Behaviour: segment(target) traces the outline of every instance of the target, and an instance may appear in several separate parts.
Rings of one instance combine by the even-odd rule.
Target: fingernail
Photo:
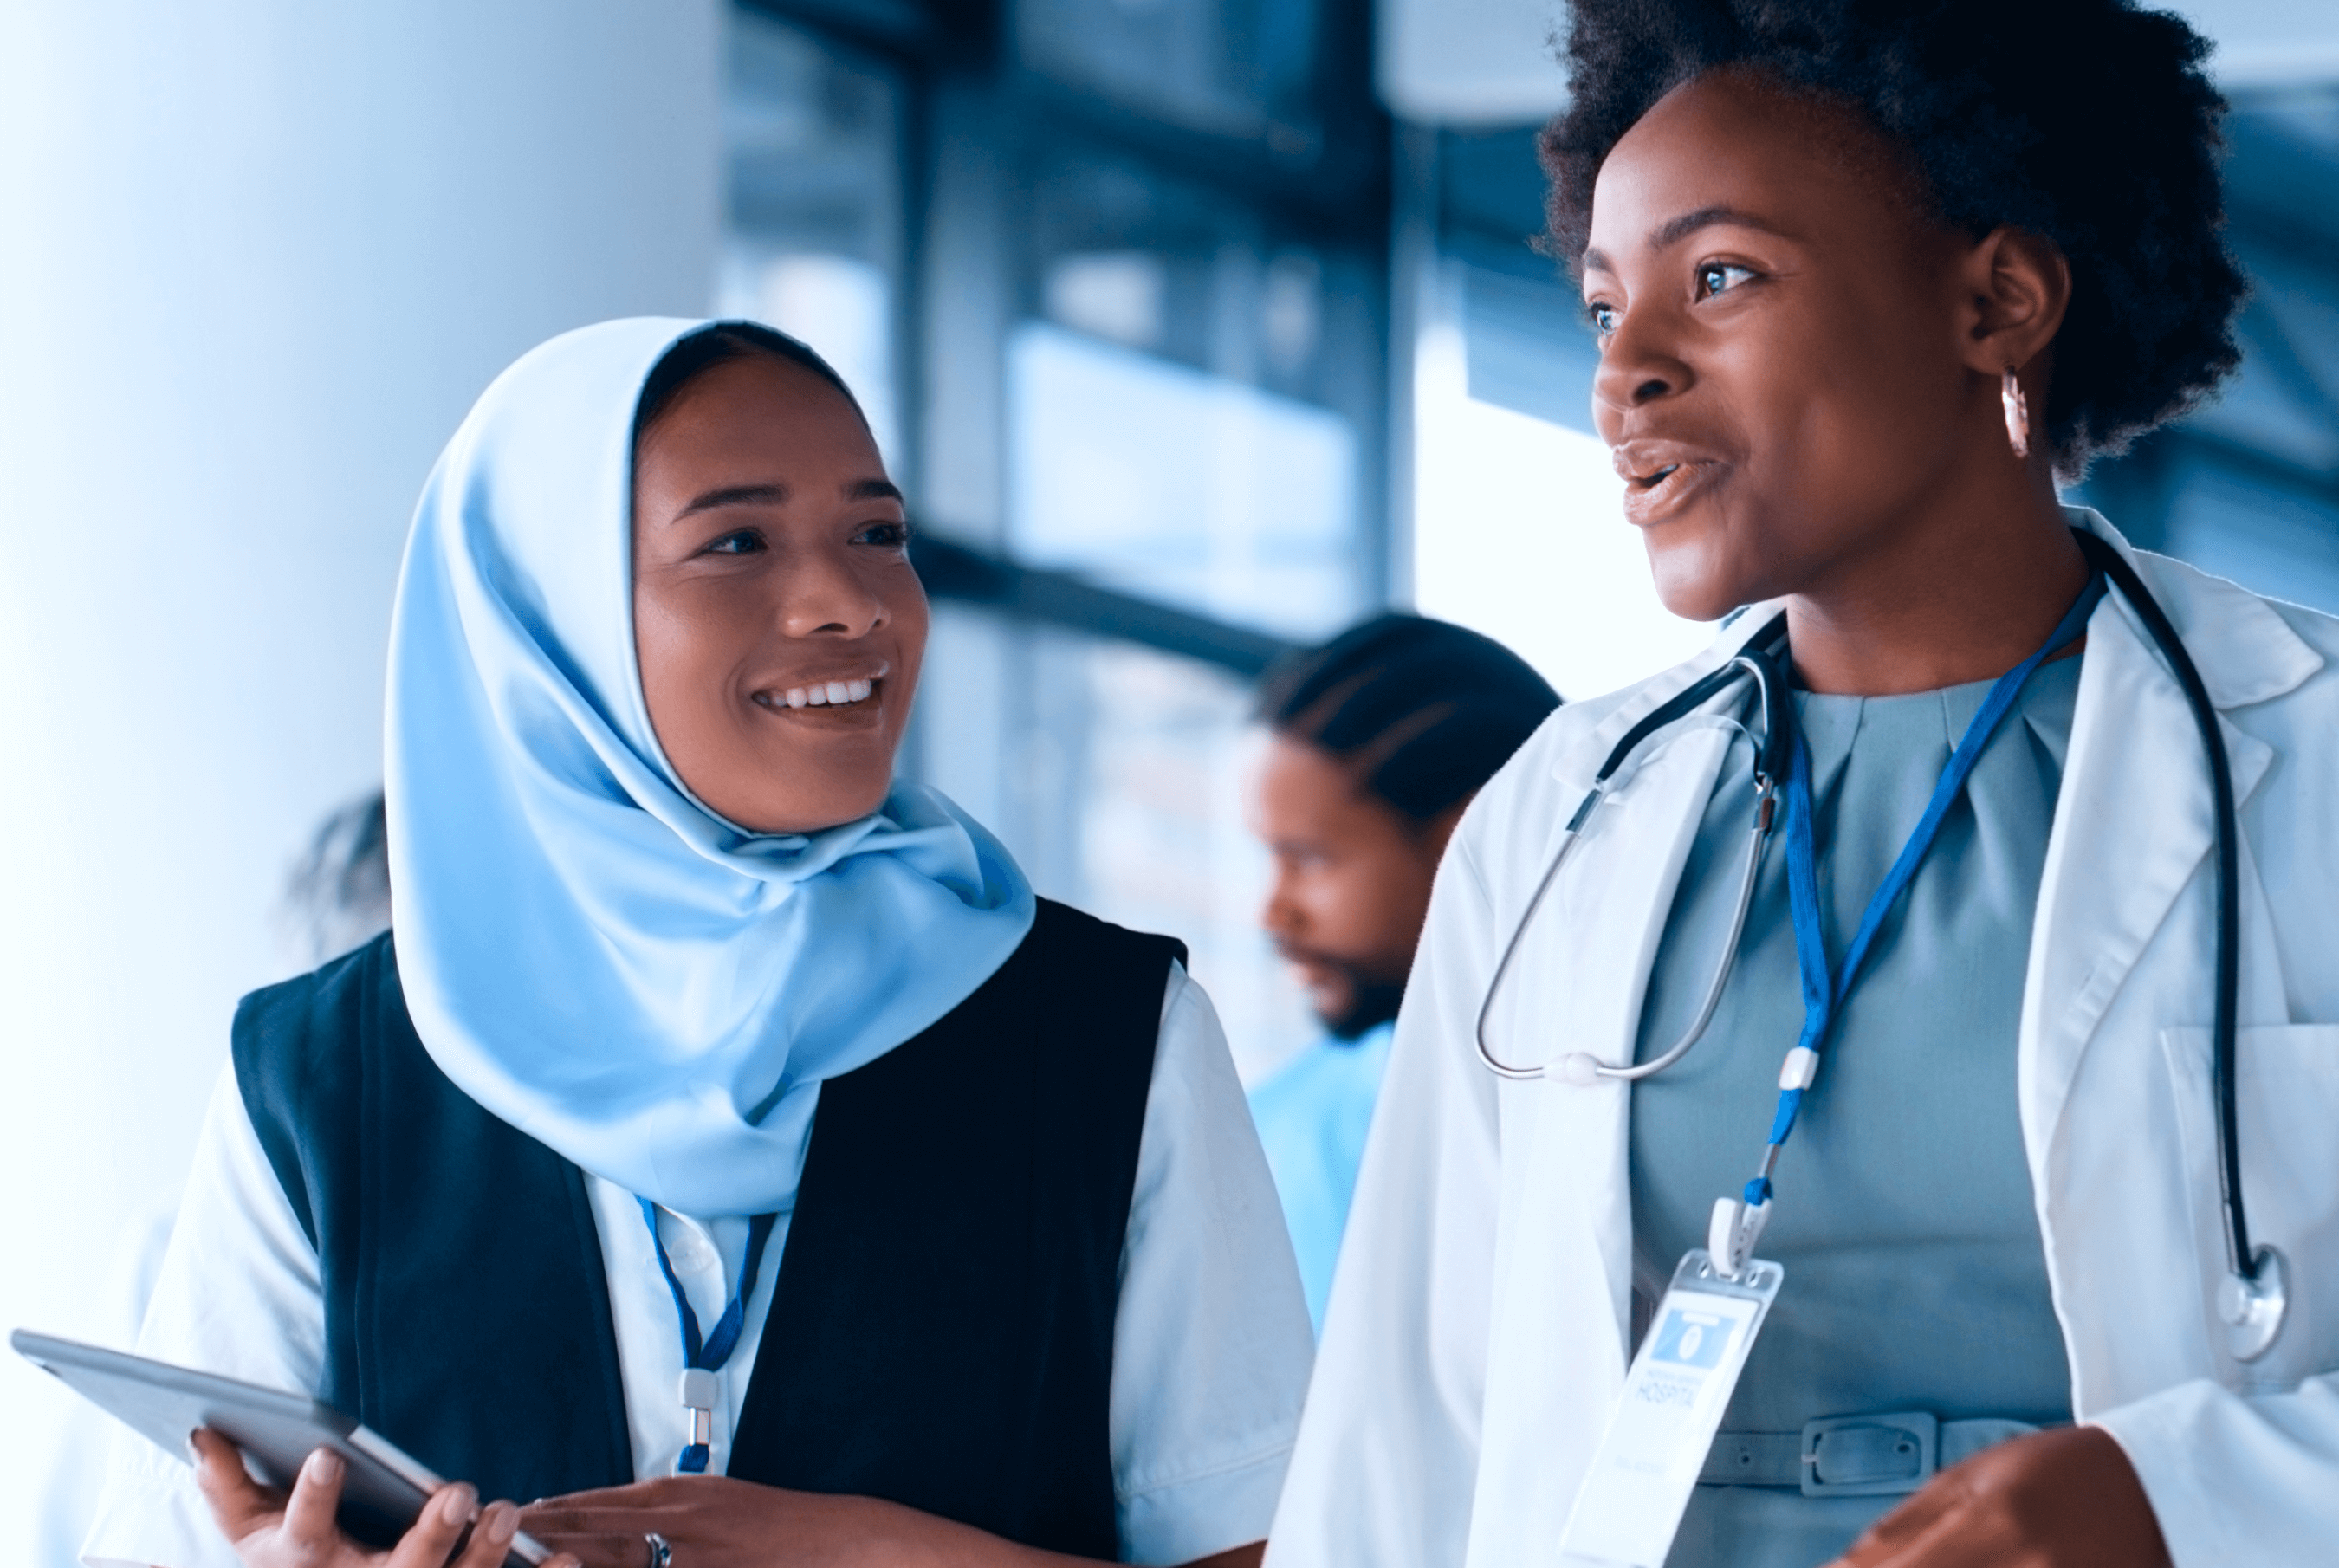
[[[510,1503],[498,1502],[490,1507],[485,1527],[487,1537],[491,1544],[499,1546],[508,1543],[518,1531],[518,1512]]]
[[[440,1504],[443,1520],[449,1524],[458,1525],[467,1523],[475,1515],[477,1508],[476,1492],[469,1484],[458,1484],[448,1492]]]
[[[321,1447],[311,1452],[305,1467],[308,1476],[315,1484],[325,1484],[338,1481],[343,1469],[341,1458],[332,1449]]]

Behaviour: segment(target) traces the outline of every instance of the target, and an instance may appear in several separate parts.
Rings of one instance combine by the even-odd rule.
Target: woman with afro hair
[[[2176,17],[2105,0],[1576,0],[1566,40],[1572,102],[1543,135],[1553,251],[1575,273],[1602,352],[1593,406],[1668,607],[1726,627],[1703,655],[1627,690],[1561,709],[1475,801],[1444,860],[1366,1158],[1269,1561],[1282,1568],[1618,1563],[1762,1568],[2329,1563],[2339,1517],[2339,623],[2131,548],[2103,517],[2058,503],[2058,482],[2208,395],[2238,360],[2230,327],[2245,285],[2221,241],[2220,100],[2203,73],[2207,44]],[[1653,1316],[1679,1262],[1760,1207],[1756,1255],[1784,1273],[1712,1441],[1673,1445],[1686,1504],[1602,1457],[1637,1346],[1689,1365],[1693,1346]],[[2231,1322],[2213,1036],[2221,829],[2202,725],[2137,604],[2148,589],[2196,666],[2238,803],[2237,1170],[2255,1232],[2281,1251],[2290,1310],[2269,1346]],[[1781,674],[1774,727],[1747,679],[1658,712],[1743,654]],[[1647,737],[1599,790],[1603,763],[1653,715]]]

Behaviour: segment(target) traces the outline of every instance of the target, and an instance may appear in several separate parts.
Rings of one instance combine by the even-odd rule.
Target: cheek
[[[1655,587],[1671,611],[1707,621],[1740,605],[1798,590],[1802,572],[1900,518],[1939,481],[1942,454],[1951,450],[1959,383],[1942,370],[1938,345],[1918,341],[1908,321],[1889,322],[1871,311],[1786,313],[1713,352],[1702,369],[1715,416],[1737,450],[1737,472],[1716,492],[1696,527],[1652,531],[1648,542]]]
[[[735,616],[721,595],[637,591],[635,611],[635,640],[644,700],[658,745],[684,784],[722,814],[752,826],[763,826],[757,795],[769,771],[749,715],[740,709],[735,685],[738,652]]]
[[[904,572],[908,587],[889,592],[885,597],[893,628],[896,651],[893,660],[896,688],[900,697],[899,710],[893,716],[895,724],[904,724],[922,673],[923,660],[931,628],[931,610],[923,587],[913,573]]]
[[[1954,326],[1939,303],[1918,289],[1816,287],[1800,298],[1729,372],[1742,385],[1741,417],[1763,422],[1764,467],[1780,495],[1808,504],[1857,508],[1889,493],[1902,496],[1929,481],[1936,453],[1946,449],[1960,407],[1964,377],[1954,350]],[[1905,257],[1877,258],[1866,271],[1897,278],[1910,268]]]
[[[1292,916],[1309,945],[1341,952],[1350,947],[1359,893],[1353,873],[1342,863],[1326,863],[1292,869],[1279,875],[1275,884],[1276,902]]]
[[[1410,944],[1418,932],[1420,905],[1426,902],[1426,884],[1407,866],[1392,857],[1359,857],[1319,879],[1311,911],[1325,938],[1325,945],[1353,956],[1378,955]]]
[[[694,637],[691,621],[676,612],[676,607],[653,594],[637,592],[635,604],[635,637],[637,664],[646,705],[661,743],[672,756],[702,722],[700,695],[704,683],[696,667],[703,654],[699,638]]]
[[[1781,456],[1793,456],[1803,492],[1851,507],[1887,492],[1903,493],[1923,481],[1955,420],[1958,382],[1917,344],[1870,342],[1864,351],[1846,350],[1823,366],[1801,408],[1801,428],[1788,432],[1794,444],[1782,448]]]

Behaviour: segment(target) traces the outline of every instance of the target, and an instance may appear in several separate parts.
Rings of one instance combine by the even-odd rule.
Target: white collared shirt
[[[1312,1354],[1310,1326],[1276,1196],[1219,1025],[1204,991],[1177,966],[1166,990],[1122,1258],[1110,1399],[1110,1435],[1121,1560],[1156,1565],[1188,1562],[1265,1538],[1297,1428]],[[141,1354],[283,1389],[316,1393],[323,1383],[324,1314],[318,1260],[254,1133],[230,1068],[215,1090],[176,1228],[138,1345]],[[683,1362],[676,1313],[637,1200],[613,1183],[587,1178],[607,1275],[637,1479],[672,1474],[691,1418],[676,1396]],[[124,1430],[117,1435],[98,1519],[82,1550],[84,1563],[234,1568],[236,1557],[215,1530],[185,1463]],[[705,1224],[661,1210],[661,1237],[702,1326],[711,1327],[726,1305],[746,1242],[745,1218]],[[788,1220],[783,1216],[767,1247],[738,1343],[719,1377],[709,1472],[724,1473],[784,1252]]]

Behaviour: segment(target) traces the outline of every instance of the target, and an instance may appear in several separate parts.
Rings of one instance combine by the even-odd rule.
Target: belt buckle
[[[1939,1469],[1939,1423],[1937,1417],[1926,1412],[1900,1412],[1816,1419],[1805,1424],[1801,1431],[1800,1487],[1805,1496],[1864,1496],[1904,1494],[1920,1489]],[[1915,1473],[1850,1481],[1824,1481],[1819,1475],[1821,1441],[1831,1433],[1864,1427],[1900,1434],[1914,1442],[1917,1450]]]

